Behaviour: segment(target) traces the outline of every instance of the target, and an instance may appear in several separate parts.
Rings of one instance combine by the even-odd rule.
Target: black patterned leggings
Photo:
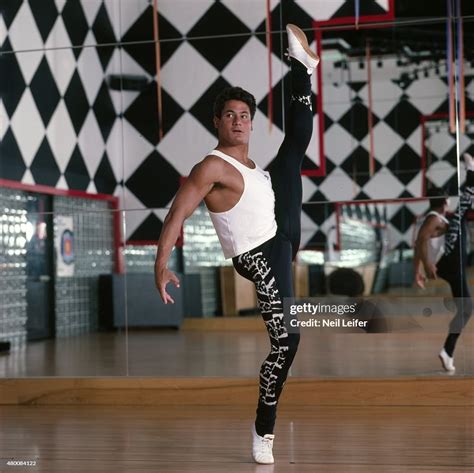
[[[449,226],[445,238],[445,250],[443,255],[437,265],[437,271],[439,276],[447,281],[450,286],[455,303],[456,309],[456,314],[450,323],[448,336],[445,341],[444,347],[449,356],[453,356],[456,343],[462,330],[469,320],[473,309],[471,296],[466,274],[466,262],[467,258],[466,245],[466,216],[468,211],[471,207],[471,203],[474,192],[474,171],[468,171],[467,173],[465,186],[459,200],[458,209],[450,220]]]
[[[301,214],[302,198],[301,165],[311,137],[313,118],[311,106],[311,92],[310,77],[306,72],[306,68],[294,60],[291,68],[292,92],[291,101],[287,115],[285,137],[270,170],[272,185],[275,195],[275,215],[278,227],[277,236],[256,248],[232,259],[238,273],[255,284],[258,303],[270,340],[271,350],[261,367],[260,378],[259,398],[255,425],[257,433],[262,436],[273,432],[276,417],[277,403],[298,347],[300,333],[288,333],[283,311],[283,298],[293,296],[292,261],[299,248],[301,231]]]

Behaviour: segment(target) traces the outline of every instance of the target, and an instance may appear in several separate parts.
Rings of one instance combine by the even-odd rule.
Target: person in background
[[[466,181],[460,196],[458,208],[453,216],[448,221],[446,214],[448,207],[448,200],[443,191],[439,189],[433,189],[427,194],[430,199],[430,210],[427,214],[419,230],[415,244],[414,271],[415,275],[414,283],[417,287],[425,288],[426,279],[436,279],[440,277],[449,283],[456,307],[456,313],[449,326],[449,332],[439,356],[444,370],[451,374],[455,373],[454,358],[454,353],[457,341],[462,331],[472,314],[472,300],[466,274],[467,258],[467,237],[466,221],[467,213],[471,206],[471,201],[474,194],[474,158],[466,152],[464,158],[466,169]]]

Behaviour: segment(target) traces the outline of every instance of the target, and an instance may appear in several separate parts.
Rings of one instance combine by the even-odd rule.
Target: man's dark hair
[[[238,100],[243,102],[247,104],[250,110],[251,118],[253,120],[256,110],[256,101],[254,96],[245,90],[240,87],[227,87],[220,92],[217,96],[214,103],[214,116],[220,118],[221,116],[226,102],[230,100]]]
[[[446,204],[448,196],[445,190],[441,188],[433,187],[427,191],[426,196],[429,200],[430,204],[430,209],[434,209],[439,208]]]

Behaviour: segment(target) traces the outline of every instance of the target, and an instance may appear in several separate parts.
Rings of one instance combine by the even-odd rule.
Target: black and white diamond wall
[[[118,196],[127,215],[126,236],[128,240],[157,240],[165,213],[179,187],[180,179],[217,144],[212,124],[212,102],[217,92],[227,85],[240,85],[255,94],[258,106],[251,143],[251,155],[263,168],[271,165],[284,134],[285,95],[288,89],[288,64],[284,56],[286,45],[283,25],[292,21],[306,29],[312,48],[316,48],[312,22],[336,22],[354,15],[355,3],[341,0],[274,0],[270,1],[272,37],[270,56],[265,31],[267,13],[265,0],[159,0],[160,71],[162,123],[158,122],[157,70],[152,0],[2,0],[0,8],[1,78],[0,179]],[[334,34],[323,38],[322,72],[323,136],[318,133],[319,118],[315,107],[315,131],[303,166],[312,171],[325,159],[327,176],[303,177],[305,202],[392,198],[422,195],[422,165],[421,116],[447,111],[447,87],[443,74],[420,78],[403,87],[397,81],[401,71],[394,58],[385,61],[381,69],[374,57],[373,116],[375,147],[375,174],[368,173],[368,91],[366,70],[353,60],[346,69],[337,66]],[[303,246],[324,244],[326,232],[335,224],[334,213],[325,206],[303,205]],[[361,15],[372,17],[393,15],[392,0],[362,1]],[[466,72],[467,109],[471,109],[474,87],[471,71]],[[313,84],[314,100],[319,100],[316,79]],[[269,103],[273,105],[272,126],[268,118]],[[324,142],[325,156],[319,156],[321,138]]]
[[[120,179],[117,157],[108,153],[119,136],[110,132],[119,124],[120,110],[114,103],[114,97],[106,82],[107,76],[120,70],[118,49],[115,44],[118,38],[112,26],[116,14],[111,7],[112,3],[73,0],[63,1],[13,1],[2,2],[1,36],[2,54],[0,58],[2,107],[2,142],[0,172],[1,178],[19,180],[27,184],[45,185],[59,188],[113,194]],[[110,46],[97,46],[105,40]]]
[[[436,119],[430,120],[425,123],[424,143],[424,158],[426,162],[425,185],[428,189],[431,187],[440,187],[445,188],[450,195],[456,195],[459,184],[463,182],[465,178],[465,171],[462,165],[459,170],[460,172],[459,180],[462,182],[458,182],[458,162],[457,153],[459,148],[460,155],[466,152],[474,156],[474,117],[467,117],[466,124],[466,133],[462,134],[457,141],[456,136],[450,132],[448,119]]]

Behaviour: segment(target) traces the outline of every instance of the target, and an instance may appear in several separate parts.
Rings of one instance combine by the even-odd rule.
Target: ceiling
[[[396,56],[404,63],[419,63],[421,59],[436,62],[445,61],[447,45],[446,36],[446,17],[447,5],[446,0],[395,0],[395,23],[388,27],[343,31],[331,30],[324,32],[324,38],[342,38],[350,47],[343,52],[351,58],[364,56],[367,40],[371,41],[372,54],[380,56]],[[464,51],[464,57],[474,65],[474,0],[461,0],[461,8],[463,19]],[[453,23],[456,42],[456,32],[457,20],[453,19]]]
[[[446,16],[447,8],[447,0],[431,0],[427,1],[419,0],[395,0],[395,9],[397,18],[415,18],[438,17]],[[461,10],[463,16],[467,16],[474,15],[474,2],[471,0],[461,0]],[[456,0],[451,0],[453,5]]]

